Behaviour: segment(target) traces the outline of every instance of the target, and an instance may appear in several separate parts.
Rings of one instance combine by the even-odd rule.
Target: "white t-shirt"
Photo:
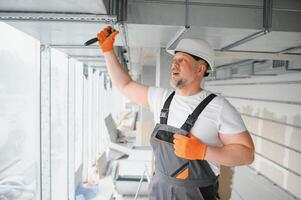
[[[224,97],[218,95],[209,103],[199,116],[190,132],[206,144],[212,146],[223,146],[218,134],[237,134],[246,130],[243,120],[238,112]],[[199,104],[199,103],[212,93],[203,89],[201,92],[191,96],[182,96],[175,94],[170,105],[167,124],[179,128],[183,125],[187,118]],[[148,94],[148,101],[150,109],[154,114],[154,119],[155,123],[160,123],[160,113],[166,100],[173,90],[154,87],[149,87]],[[218,163],[209,162],[212,169],[217,176],[220,172],[220,167]]]

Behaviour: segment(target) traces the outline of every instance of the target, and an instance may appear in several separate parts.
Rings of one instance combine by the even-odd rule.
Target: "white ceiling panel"
[[[68,22],[70,23],[64,22],[9,22],[9,24],[22,31],[34,37],[39,40],[44,44],[57,45],[82,45],[88,40],[96,36],[98,32],[104,28],[108,24],[100,23],[98,24],[94,23],[88,23]],[[116,40],[116,45],[122,45],[122,41],[119,36]]]
[[[98,23],[94,22],[84,22],[81,20],[65,22],[55,22],[51,21],[36,21],[32,22],[28,21],[6,22],[9,24],[41,41],[42,44],[57,45],[65,45],[65,48],[58,48],[69,55],[88,56],[102,57],[101,52],[97,47],[93,48],[84,48],[82,45],[88,40],[96,36],[97,33],[107,25],[103,22]],[[161,25],[145,24],[125,24],[126,33],[130,50],[131,64],[143,66],[145,65],[154,66],[156,62],[156,58],[159,48],[166,48],[167,44],[173,39],[178,31],[183,28],[180,26],[163,25],[165,18],[156,20],[156,23]],[[4,0],[0,0],[0,11],[41,12],[48,13],[46,12],[84,14],[107,14],[102,0],[87,0],[83,1],[75,0]],[[219,50],[229,45],[261,30],[258,29],[244,29],[221,27],[210,27],[206,22],[206,26],[194,25],[180,38],[200,38],[204,39],[210,43],[214,49]],[[230,50],[249,51],[277,52],[292,47],[301,45],[301,32],[272,32],[264,35]],[[210,3],[235,4],[253,4],[251,0],[248,0],[244,3],[238,0],[223,1],[215,0]],[[239,61],[239,59],[224,59],[216,58],[215,66],[217,66]],[[116,39],[115,45],[120,46],[124,46],[123,41],[124,35],[120,34]],[[262,1],[258,0],[253,5],[261,6]],[[189,12],[200,12],[191,8]],[[165,1],[171,3],[175,3],[181,0],[174,1]],[[196,1],[191,2],[210,2],[204,0]],[[211,21],[211,17],[203,20]],[[71,48],[67,45],[72,46],[81,46]],[[140,4],[149,4],[145,1]],[[171,19],[170,23],[177,19]],[[232,20],[241,21],[237,18]],[[150,14],[154,15],[151,9]],[[174,12],[172,9],[167,11]],[[231,13],[226,13],[231,16]],[[294,52],[301,52],[299,50]],[[139,16],[134,17],[139,18]]]
[[[159,48],[166,48],[167,44],[173,39],[176,34],[183,27],[175,26],[168,26],[148,25],[132,24],[128,24],[128,34],[129,44],[131,48],[131,55],[132,63],[136,65],[155,65],[156,59],[156,54]],[[181,38],[189,37],[194,38],[199,38],[204,39],[210,43],[214,49],[219,49],[258,31],[259,30],[250,30],[246,29],[242,30],[238,29],[205,27],[191,27],[188,31],[184,33]],[[217,66],[239,61],[239,59],[222,59],[216,58],[215,65]],[[145,49],[149,49],[146,52]],[[173,46],[177,45],[175,43]]]
[[[155,48],[166,47],[166,44],[171,40],[174,35],[179,29],[181,27],[175,26],[151,25],[131,24],[127,24],[129,46],[134,47],[144,47],[148,48],[150,47]]]
[[[86,0],[82,1],[74,0],[12,0],[1,0],[0,3],[0,10],[3,11],[32,11],[55,12],[70,12],[87,13],[102,14],[106,14],[106,10],[102,0]]]
[[[226,46],[243,38],[254,33],[258,32],[260,30],[250,29],[235,29],[231,28],[211,27],[198,27],[192,26],[182,37],[200,38],[205,40],[210,43],[213,48],[217,50],[218,50]]]
[[[128,29],[129,45],[136,47],[154,47],[158,48],[160,47],[164,48],[167,44],[182,27],[178,26],[149,25],[133,24],[127,24]],[[223,28],[205,27],[196,27],[194,26],[189,29],[181,38],[189,37],[194,38],[199,38],[204,39],[210,43],[214,49],[220,49],[225,46],[241,39],[249,35],[259,31],[260,30],[238,29]]]

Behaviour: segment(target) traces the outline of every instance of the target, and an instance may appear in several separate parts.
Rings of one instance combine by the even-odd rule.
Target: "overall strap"
[[[175,95],[175,91],[173,91],[169,96],[165,102],[163,108],[162,110],[161,108],[160,120],[160,124],[167,124],[168,116],[168,115],[170,104],[172,100],[174,95]]]
[[[216,95],[215,94],[211,94],[205,98],[196,108],[193,112],[193,113],[189,115],[185,122],[182,126],[181,129],[183,129],[187,131],[188,132],[190,132],[191,129],[198,118],[198,117],[204,109],[211,101],[212,99],[216,97]]]

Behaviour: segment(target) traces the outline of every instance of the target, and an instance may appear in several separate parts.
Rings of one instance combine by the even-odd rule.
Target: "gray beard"
[[[175,89],[178,89],[176,88],[180,89],[184,87],[187,81],[188,80],[181,79],[177,81],[175,81],[171,80],[170,82],[171,86]]]

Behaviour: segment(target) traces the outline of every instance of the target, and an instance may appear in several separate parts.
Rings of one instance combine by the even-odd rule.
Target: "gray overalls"
[[[167,125],[169,107],[175,92],[172,92],[165,102],[160,116],[160,124],[156,124],[150,140],[151,145],[153,149],[155,157],[155,173],[149,187],[149,200],[190,200],[203,199],[207,200],[216,199],[217,195],[217,178],[206,160],[189,160],[178,157],[175,155],[173,145],[173,134],[178,133],[184,135],[188,135],[199,115],[216,95],[212,94],[205,98],[189,116],[180,129],[172,126]],[[186,177],[179,178],[185,170]],[[186,175],[188,170],[188,176]]]

